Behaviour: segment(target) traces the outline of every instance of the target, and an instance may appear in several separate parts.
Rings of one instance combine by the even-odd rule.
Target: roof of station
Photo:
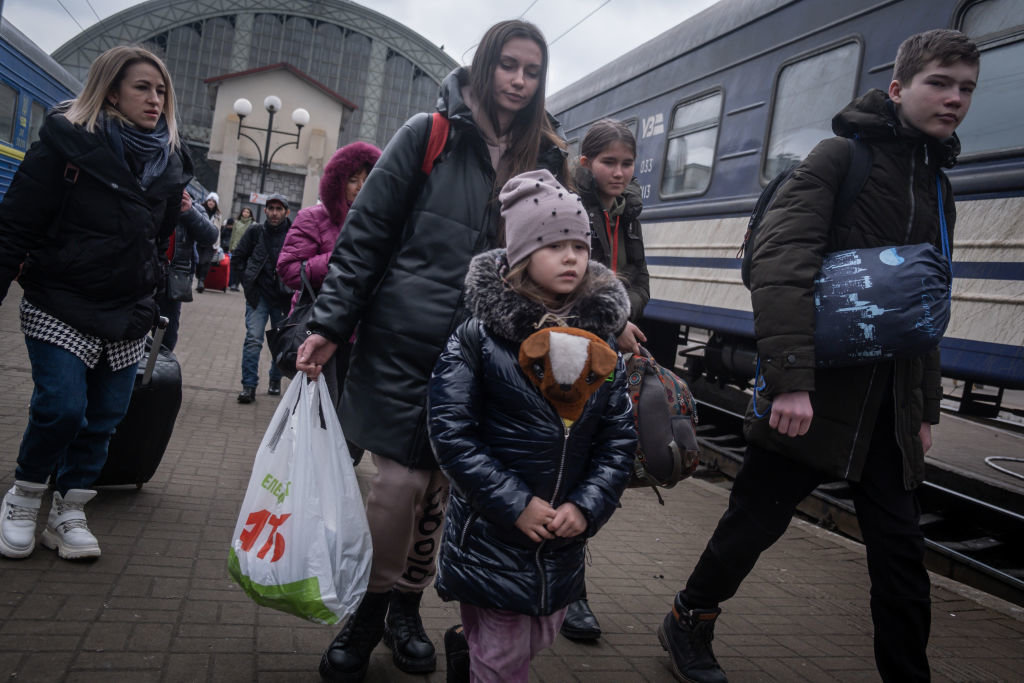
[[[440,82],[458,63],[421,35],[383,14],[346,0],[149,0],[119,12],[89,27],[55,50],[52,56],[62,64],[76,66],[86,70],[95,58],[105,50],[118,45],[141,43],[157,34],[207,18],[240,14],[272,14],[301,17],[335,24],[360,33],[387,46],[405,57],[423,71]]]

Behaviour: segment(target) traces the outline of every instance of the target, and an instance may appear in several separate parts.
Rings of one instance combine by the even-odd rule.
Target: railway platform
[[[68,563],[41,546],[25,561],[0,560],[0,676],[10,681],[83,682],[243,682],[316,681],[320,653],[337,631],[257,606],[227,577],[227,550],[255,452],[278,401],[260,387],[254,405],[238,405],[244,303],[241,294],[206,291],[184,307],[178,353],[184,372],[184,402],[169,449],[154,479],[142,488],[105,488],[89,508],[90,520],[103,548],[103,557],[90,564]],[[875,681],[864,549],[860,545],[805,522],[795,521],[782,540],[765,554],[737,596],[727,603],[717,627],[715,649],[731,681]],[[655,632],[727,504],[727,492],[708,482],[693,478],[664,493],[663,508],[650,490],[628,490],[616,515],[591,545],[592,564],[588,569],[590,601],[605,631],[598,644],[576,644],[559,637],[552,648],[535,659],[531,679],[546,683],[573,681],[672,681],[667,660]],[[1018,681],[1024,679],[1024,609],[933,575],[933,622],[930,652],[934,681]],[[9,488],[32,385],[17,313],[18,289],[15,285],[0,310],[0,363],[5,388],[0,394],[0,438],[7,445],[0,459],[0,487]],[[440,651],[444,629],[457,621],[457,609],[428,590],[422,607],[426,628]],[[445,681],[444,657],[439,651],[438,672],[425,677],[406,676],[395,669],[383,644],[375,652],[366,681]],[[960,433],[957,421],[945,420],[942,437],[953,439]],[[357,470],[364,487],[374,469],[368,459]]]

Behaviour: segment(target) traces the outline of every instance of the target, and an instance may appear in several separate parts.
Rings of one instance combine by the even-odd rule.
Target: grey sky
[[[516,17],[525,12],[524,18],[538,25],[551,44],[548,92],[554,93],[602,65],[713,4],[715,0],[609,0],[557,0],[513,0],[509,2],[493,2],[488,0],[364,0],[358,3],[399,21],[441,47],[459,63],[468,63],[472,58],[472,49],[487,27],[499,20]],[[45,50],[51,52],[81,31],[75,22],[61,6],[60,1],[84,28],[96,23],[98,15],[103,18],[139,3],[133,0],[3,0],[3,15]],[[558,37],[592,12],[591,16],[563,37]]]

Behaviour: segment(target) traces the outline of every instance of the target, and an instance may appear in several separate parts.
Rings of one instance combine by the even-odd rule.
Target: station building
[[[196,165],[197,180],[220,194],[222,213],[236,215],[258,188],[265,134],[245,129],[253,141],[238,137],[239,118],[233,111],[234,100],[243,96],[252,103],[252,114],[244,118],[245,125],[266,129],[269,116],[263,104],[267,95],[276,95],[283,103],[273,122],[274,130],[295,133],[290,114],[296,107],[309,111],[309,123],[302,128],[299,144],[272,151],[292,139],[274,133],[269,146],[271,161],[265,176],[265,192],[282,192],[304,207],[315,203],[320,173],[335,149],[357,139],[383,147],[400,125],[416,111],[433,111],[441,81],[458,63],[417,33],[382,14],[345,0],[148,0],[96,23],[57,49],[52,56],[74,76],[84,82],[90,64],[102,52],[116,45],[135,44],[148,48],[165,60],[176,92],[180,130]]]

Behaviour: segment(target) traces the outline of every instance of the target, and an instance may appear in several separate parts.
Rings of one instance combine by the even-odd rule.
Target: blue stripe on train
[[[1013,389],[1024,389],[1024,346],[1015,346],[962,339],[946,338],[941,342],[942,356],[942,369],[945,376]],[[723,308],[652,299],[644,310],[644,317],[672,323],[714,330],[730,335],[748,338],[754,338],[753,314],[747,312]]]
[[[954,278],[977,279],[1009,280],[1024,281],[1024,262],[993,262],[977,261],[967,262],[954,260],[953,265]],[[742,259],[738,258],[706,257],[679,257],[649,256],[646,260],[649,266],[697,267],[706,268],[735,270],[740,268]]]

